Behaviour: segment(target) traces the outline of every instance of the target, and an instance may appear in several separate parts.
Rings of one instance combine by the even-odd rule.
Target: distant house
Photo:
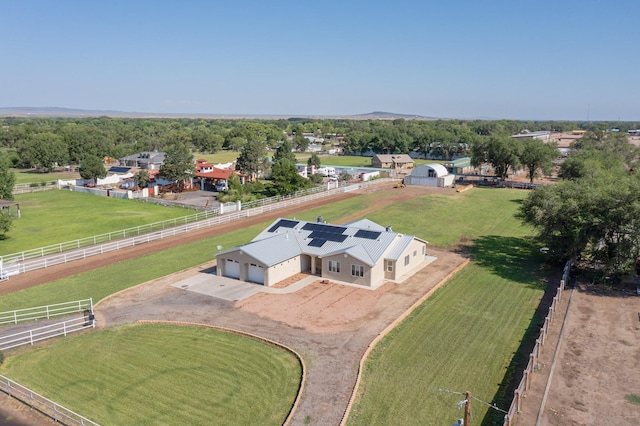
[[[200,181],[200,190],[213,190],[218,191],[228,189],[228,183],[229,177],[233,174],[239,175],[242,182],[246,176],[235,171],[231,166],[231,164],[223,164],[214,165],[203,159],[198,159],[196,162],[196,172],[195,177]]]
[[[531,132],[527,130],[525,130],[520,133],[513,135],[512,134],[512,138],[519,139],[519,140],[524,139],[532,139],[549,140],[550,138],[550,132],[548,131],[541,131]]]
[[[385,168],[397,170],[400,169],[412,169],[414,166],[414,160],[407,154],[376,154],[372,159],[372,167],[379,168]]]
[[[161,165],[163,165],[166,154],[165,152],[151,151],[146,151],[140,153],[118,159],[121,166],[130,167],[136,167],[142,169],[152,170],[159,169]]]
[[[435,163],[429,163],[431,164],[421,165],[413,169],[410,175],[406,176],[403,181],[407,185],[418,185],[438,187],[447,187],[453,184],[455,176],[449,173],[445,167],[441,164]]]
[[[298,273],[305,272],[317,275],[323,278],[375,288],[387,281],[400,282],[419,267],[425,265],[427,242],[416,237],[400,234],[366,219],[339,226],[323,223],[321,219],[314,222],[279,218],[249,243],[217,254],[217,275],[271,286]]]
[[[471,157],[462,157],[443,164],[449,173],[454,174],[467,174],[472,172],[474,168],[471,164]]]

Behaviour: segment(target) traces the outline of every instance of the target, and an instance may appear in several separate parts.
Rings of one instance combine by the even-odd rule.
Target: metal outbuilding
[[[431,163],[429,164],[421,165],[413,169],[410,175],[406,176],[403,181],[407,185],[416,185],[440,187],[448,187],[452,185],[454,181],[454,175],[449,173],[443,165],[438,163]]]

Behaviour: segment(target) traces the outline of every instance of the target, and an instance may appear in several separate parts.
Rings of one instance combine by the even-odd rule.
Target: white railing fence
[[[297,197],[285,198],[270,204],[265,204],[245,210],[244,205],[241,211],[205,218],[218,213],[204,212],[146,226],[150,231],[134,237],[128,238],[122,237],[113,241],[108,240],[119,234],[124,236],[128,233],[141,233],[144,226],[88,238],[69,243],[64,243],[28,252],[30,257],[21,258],[10,255],[0,259],[0,269],[3,261],[6,269],[10,267],[13,275],[49,267],[146,243],[237,220],[305,203],[337,194],[348,192],[369,186],[394,181],[391,179],[384,178],[368,182],[345,186]],[[177,223],[182,221],[186,224],[168,227],[168,223],[172,222]],[[153,226],[162,226],[162,230],[152,232]],[[85,248],[75,248],[74,244],[79,245],[88,244]],[[110,242],[99,243],[103,238]],[[195,221],[196,216],[201,219]],[[11,258],[10,263],[5,260]],[[92,240],[97,242],[89,244]]]
[[[92,313],[72,319],[60,322],[4,336],[0,336],[0,350],[5,350],[26,345],[32,345],[37,342],[59,336],[66,336],[67,334],[86,329],[95,327],[95,317]]]
[[[86,311],[93,313],[93,309],[92,298],[49,305],[3,312],[0,312],[0,325],[11,324],[17,324],[20,322],[42,319],[50,319],[54,317],[73,314]]]
[[[516,415],[521,411],[522,405],[522,401],[531,384],[531,377],[533,373],[537,369],[538,359],[541,354],[549,329],[550,325],[556,316],[556,311],[566,284],[570,277],[570,270],[573,262],[569,259],[564,267],[562,278],[546,317],[532,352],[529,357],[529,361],[523,373],[523,377],[520,382],[514,393],[514,397],[507,413],[504,418],[503,426],[513,426]]]
[[[99,426],[99,424],[90,420],[85,417],[54,402],[26,387],[4,376],[0,375],[0,391],[1,391],[48,416],[60,423],[68,425],[90,425]]]

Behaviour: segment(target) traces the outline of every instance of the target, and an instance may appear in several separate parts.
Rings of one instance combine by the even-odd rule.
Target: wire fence
[[[60,316],[68,315],[88,310],[93,313],[92,298],[67,302],[43,306],[3,312],[0,312],[0,325],[15,324],[26,321],[30,321],[42,319],[49,319]]]
[[[99,424],[85,417],[50,400],[30,389],[4,376],[0,375],[0,391],[1,391],[48,416],[57,422],[69,425],[92,425],[99,426]]]
[[[57,183],[56,179],[52,181],[45,181],[37,183],[31,183],[15,184],[12,193],[14,195],[18,195],[27,193],[38,192],[49,190],[58,189]]]
[[[514,392],[514,397],[507,413],[504,418],[503,426],[513,426],[516,415],[522,411],[522,401],[527,391],[531,385],[531,379],[533,372],[537,370],[538,359],[541,354],[550,326],[556,316],[556,311],[561,300],[562,294],[570,277],[570,271],[572,264],[572,259],[565,264],[561,281],[540,331],[540,334],[529,357],[529,361],[523,373],[523,376],[518,386]]]
[[[15,254],[0,257],[0,276],[7,278],[11,276],[74,261],[101,254],[184,234],[193,231],[277,210],[302,204],[341,193],[345,193],[369,186],[392,181],[392,179],[384,178],[372,181],[349,185],[345,185],[330,189],[305,191],[306,195],[276,197],[270,202],[266,201],[256,204],[241,205],[241,210],[229,213],[219,214],[219,210],[212,210],[178,218],[72,241],[44,247]],[[233,207],[225,205],[225,209],[235,208],[235,203]]]

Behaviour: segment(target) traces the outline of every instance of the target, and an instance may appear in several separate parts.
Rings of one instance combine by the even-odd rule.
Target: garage
[[[248,281],[261,284],[264,284],[264,269],[262,266],[255,264],[249,264],[248,271]]]
[[[225,276],[232,278],[239,279],[240,277],[240,265],[238,262],[231,259],[226,259],[225,266]]]

